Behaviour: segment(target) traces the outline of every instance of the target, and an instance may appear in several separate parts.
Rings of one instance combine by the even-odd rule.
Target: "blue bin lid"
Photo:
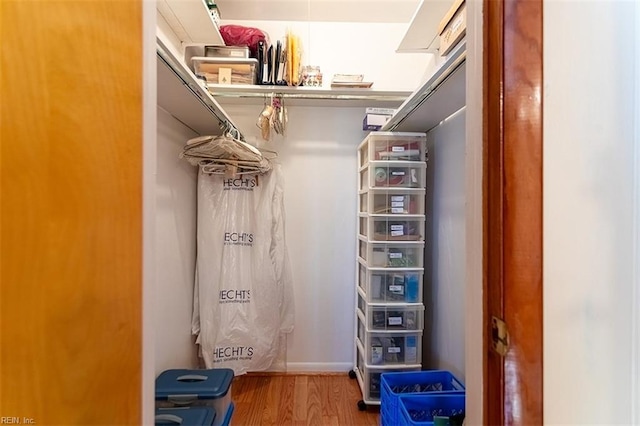
[[[210,426],[213,424],[216,414],[212,408],[208,407],[184,407],[182,408],[162,408],[156,409],[155,416],[155,426],[174,426],[178,425],[185,426]]]
[[[198,399],[215,399],[223,397],[227,394],[234,376],[233,369],[205,369],[201,370],[183,369],[178,369],[166,370],[157,377],[155,395],[157,400],[166,400],[174,396],[179,396],[190,395]]]

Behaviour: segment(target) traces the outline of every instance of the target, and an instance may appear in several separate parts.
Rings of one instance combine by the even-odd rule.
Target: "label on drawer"
[[[399,347],[389,347],[388,349],[388,353],[399,353],[401,352],[401,348]]]
[[[389,285],[389,291],[398,294],[404,294],[404,286],[402,285]]]
[[[394,237],[399,236],[403,236],[404,234],[404,226],[402,225],[390,225],[390,231],[391,229],[390,235]]]
[[[404,199],[399,200],[393,201],[391,203],[391,207],[404,207]]]
[[[392,148],[392,152],[403,152],[405,151],[405,147],[401,146],[393,146]]]
[[[403,324],[403,317],[401,316],[397,316],[399,317],[389,317],[388,320],[388,325],[393,326],[399,326]]]
[[[391,213],[394,214],[400,214],[404,213],[404,208],[402,207],[392,207],[391,209]]]
[[[405,171],[392,171],[391,174],[393,176],[405,176]]]
[[[396,195],[392,195],[390,198],[393,206],[394,201],[395,202],[404,202],[404,200],[405,196],[401,195],[400,196]]]
[[[400,259],[403,257],[403,253],[401,252],[389,252],[388,257],[389,255],[389,259]]]

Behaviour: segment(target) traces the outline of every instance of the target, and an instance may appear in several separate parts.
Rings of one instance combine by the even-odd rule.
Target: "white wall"
[[[290,370],[333,371],[353,369],[354,351],[354,299],[357,174],[356,148],[366,134],[360,130],[364,108],[289,107],[290,126],[288,135],[274,144],[280,155],[286,182],[285,204],[287,217],[287,232],[295,279],[296,329],[288,341],[287,365]],[[424,78],[431,55],[395,53],[408,24],[386,23],[286,22],[278,21],[224,21],[224,23],[257,27],[268,33],[272,42],[283,37],[288,27],[301,37],[304,52],[301,64],[320,65],[326,87],[335,73],[363,73],[365,81],[374,81],[374,89],[402,90],[413,91]],[[228,105],[221,100],[223,106],[245,135],[259,137],[255,124],[261,105],[252,108]]]
[[[408,22],[416,10],[419,0],[392,0],[392,4],[387,0],[246,0],[220,0],[216,2],[224,19],[265,20],[276,20],[289,21],[300,20],[342,22]]]
[[[638,22],[634,23],[635,2],[587,2],[551,1],[545,3],[544,23],[544,301],[544,419],[546,424],[630,424],[633,404],[631,397],[633,366],[640,361],[632,358],[632,324],[634,304],[634,263],[639,260],[633,256],[634,190],[634,124],[639,118],[634,109],[634,95],[639,72],[634,69],[634,31],[638,32]]]
[[[295,331],[287,340],[287,366],[290,371],[344,371],[354,368],[354,291],[355,287],[357,174],[356,147],[367,134],[360,129],[365,108],[299,107],[288,105],[290,122],[286,138],[279,137],[264,146],[278,151],[285,178],[286,231],[293,268],[296,311]],[[185,162],[176,158],[185,140],[196,135],[159,110],[158,170],[158,199],[156,232],[157,282],[156,371],[194,364],[194,349],[189,332],[195,251],[195,171]],[[316,23],[264,21],[224,21],[258,27],[268,32],[274,41],[285,34],[286,28],[292,28],[301,36],[306,58],[301,63],[321,65],[327,87],[333,73],[365,73],[365,80],[375,81],[374,89],[414,90],[423,77],[432,55],[394,53],[406,29],[406,24]],[[255,122],[263,105],[227,105],[222,97],[221,105],[250,142],[260,138]]]
[[[429,156],[427,178],[427,224],[430,230],[427,235],[425,273],[425,336],[423,348],[426,367],[449,370],[464,382],[465,374],[465,268],[466,261],[465,238],[465,121],[466,115],[464,109],[454,114],[431,131],[428,135]]]
[[[196,364],[195,347],[190,333],[196,252],[196,187],[197,169],[178,157],[186,141],[197,135],[163,110],[158,107],[157,154],[155,236],[155,260],[156,264],[154,296],[156,301],[155,312],[155,369],[156,375],[168,368],[194,368]]]
[[[427,65],[432,59],[432,55],[403,53],[399,54],[395,52],[407,28],[407,24],[388,23],[285,22],[281,21],[223,21],[224,24],[236,24],[259,28],[268,34],[272,43],[284,37],[289,28],[301,38],[303,53],[302,65],[319,65],[323,74],[323,84],[329,88],[332,76],[336,73],[364,74],[364,80],[374,82],[373,88],[380,90],[403,90],[412,91],[416,89],[424,76]]]
[[[356,252],[357,165],[356,148],[366,135],[361,129],[364,108],[306,107],[289,106],[289,125],[286,137],[276,136],[272,142],[265,143],[262,147],[277,150],[285,180],[285,222],[286,236],[293,269],[296,317],[294,331],[288,338],[287,366],[290,371],[346,371],[354,367],[354,299]],[[255,124],[262,105],[244,106],[221,104],[234,119],[249,141],[260,141],[259,131]]]

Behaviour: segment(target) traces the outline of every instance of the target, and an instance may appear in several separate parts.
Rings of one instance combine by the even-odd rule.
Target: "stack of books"
[[[364,82],[364,74],[335,74],[332,79],[331,84],[331,88],[370,88],[373,84],[373,82]]]

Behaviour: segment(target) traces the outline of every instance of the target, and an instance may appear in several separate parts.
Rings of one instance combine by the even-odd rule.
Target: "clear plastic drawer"
[[[392,333],[374,332],[367,332],[361,318],[358,319],[358,343],[362,346],[365,359],[368,365],[405,365],[420,364],[422,357],[422,332],[396,332]]]
[[[359,231],[361,236],[365,237],[370,241],[423,241],[425,230],[425,220],[424,216],[407,217],[395,216],[368,216],[364,215],[359,217]]]
[[[375,162],[360,171],[360,190],[367,190],[373,188],[425,188],[426,184],[426,163],[416,162]]]
[[[360,264],[359,285],[365,293],[369,303],[418,303],[422,302],[423,275],[423,270],[403,271],[390,271],[379,269],[369,269]]]
[[[396,331],[401,330],[423,330],[423,324],[424,306],[421,304],[373,304],[367,303],[360,292],[358,292],[358,309],[365,317],[367,329],[371,331],[382,330]],[[360,307],[363,306],[364,310]]]
[[[371,132],[359,146],[360,166],[364,165],[371,161],[425,161],[426,134],[422,133],[396,132]]]
[[[424,259],[424,242],[411,242],[375,243],[359,240],[359,257],[366,262],[367,266],[371,267],[412,268],[422,268]]]
[[[380,400],[381,392],[381,374],[383,373],[405,371],[419,371],[421,367],[403,368],[385,368],[382,366],[370,366],[365,363],[364,355],[360,347],[356,348],[358,353],[357,358],[356,371],[358,380],[363,390],[363,400],[368,403]]]
[[[416,190],[410,190],[370,190],[374,192],[365,192],[360,195],[360,212],[371,214],[412,214],[423,215],[425,210],[425,191],[420,189]]]

